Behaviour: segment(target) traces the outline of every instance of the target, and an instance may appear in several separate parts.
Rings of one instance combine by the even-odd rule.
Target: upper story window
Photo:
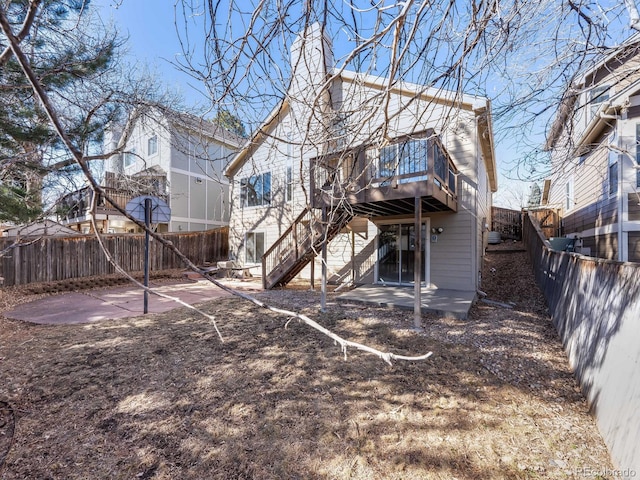
[[[574,189],[574,181],[572,176],[565,184],[565,197],[564,208],[565,212],[570,210],[574,208],[575,204]]]
[[[128,151],[124,153],[124,167],[126,168],[135,165],[137,156],[135,147],[128,150]]]
[[[594,88],[590,90],[589,95],[589,102],[590,116],[588,120],[589,121],[595,116],[602,104],[608,100],[610,96],[609,93],[610,89],[610,85],[603,85]]]
[[[155,134],[148,138],[147,147],[147,154],[150,156],[156,154],[158,150],[158,139],[156,134]]]
[[[241,205],[244,207],[263,206],[271,204],[271,172],[267,172],[265,173],[241,179],[240,183],[241,191]]]
[[[398,183],[412,182],[426,179],[426,175],[414,175],[418,173],[424,173],[427,171],[428,153],[428,139],[420,139],[418,140],[410,140],[390,145],[380,149],[377,165],[377,171],[374,177],[390,179],[383,183],[388,183],[392,177],[399,176]],[[447,178],[444,172],[440,172],[443,174],[443,179]]]
[[[331,137],[329,140],[329,150],[334,151],[341,150],[347,147],[348,141],[348,123],[346,114],[341,113],[337,113],[332,120],[331,131]]]
[[[286,176],[285,183],[286,181],[285,190],[285,201],[293,201],[293,166],[286,166]]]

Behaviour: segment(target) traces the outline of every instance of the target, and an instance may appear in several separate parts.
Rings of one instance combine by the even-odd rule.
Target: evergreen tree
[[[90,98],[96,91],[91,89],[107,74],[116,54],[118,45],[115,35],[92,36],[93,29],[88,14],[89,0],[11,0],[0,5],[0,12],[10,26],[13,35],[19,42],[39,80],[64,116],[63,120],[68,133],[80,150],[86,151],[91,143],[99,141],[106,115],[114,114],[114,108],[92,110]],[[0,219],[4,221],[24,222],[34,220],[42,213],[42,191],[44,177],[68,172],[70,162],[58,162],[54,160],[61,152],[59,140],[9,47],[8,38],[0,33],[0,128]]]
[[[540,188],[537,183],[532,183],[530,190],[530,194],[527,203],[527,208],[534,208],[540,206],[542,194]]]
[[[231,132],[239,136],[244,138],[247,136],[244,124],[240,119],[229,111],[225,109],[221,109],[216,116],[213,121],[219,125],[225,128]]]

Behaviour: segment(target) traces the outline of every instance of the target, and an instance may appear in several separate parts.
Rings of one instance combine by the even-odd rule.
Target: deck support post
[[[353,228],[351,230],[351,281],[352,285],[355,285],[356,281],[356,269],[355,246],[355,232]]]
[[[421,277],[422,263],[423,261],[421,252],[422,250],[422,202],[420,197],[415,197],[415,202],[414,209],[415,213],[414,224],[414,306],[414,327],[417,331],[422,329],[421,289]]]
[[[145,198],[144,203],[145,225],[145,241],[144,264],[144,286],[148,288],[149,284],[149,259],[150,237],[149,231],[151,222],[152,204],[151,198]],[[143,298],[143,313],[148,314],[148,306],[149,292],[145,288]]]
[[[322,234],[324,238],[322,242],[322,268],[321,291],[321,312],[326,312],[326,305],[327,271],[327,234],[328,230],[327,215],[327,210],[326,206],[322,206],[322,220],[323,230]]]

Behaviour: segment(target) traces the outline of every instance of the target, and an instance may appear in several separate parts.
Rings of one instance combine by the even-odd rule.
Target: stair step
[[[281,250],[280,261],[271,271],[267,272],[263,281],[265,289],[269,289],[279,285],[284,285],[291,281],[315,256],[313,249],[317,251],[322,247],[325,231],[319,223],[315,223],[310,235],[303,235],[297,245],[292,245],[285,250]],[[326,234],[327,241],[331,241],[351,220],[353,216],[347,212],[341,210],[335,217]],[[301,226],[302,219],[307,219],[308,215],[315,216],[308,206],[298,217],[298,223],[294,222],[293,226],[273,245],[276,246],[280,242],[290,241],[292,228],[294,232],[299,232],[298,228]]]

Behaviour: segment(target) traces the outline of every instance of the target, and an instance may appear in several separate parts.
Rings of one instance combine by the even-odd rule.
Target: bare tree
[[[379,2],[364,6],[346,2],[297,2],[293,1],[219,2],[203,0],[178,3],[176,23],[185,54],[179,66],[205,85],[214,105],[226,105],[246,118],[254,119],[252,131],[288,91],[292,68],[288,63],[289,47],[297,34],[316,21],[323,25],[336,47],[336,67],[386,77],[390,88],[400,81],[414,82],[425,87],[487,96],[492,99],[496,120],[496,135],[500,138],[511,137],[519,143],[520,158],[512,170],[514,176],[540,177],[549,164],[541,147],[556,106],[574,77],[600,53],[631,34],[627,25],[636,26],[637,11],[634,2],[583,2],[567,1],[517,2],[483,1],[464,4],[454,1],[433,3],[412,1],[390,4]],[[386,108],[382,97],[379,109]],[[386,133],[379,132],[380,142]],[[319,99],[307,99],[313,104]]]
[[[634,5],[626,1],[626,5],[565,2],[501,2],[494,0],[467,3],[451,1],[442,3],[408,1],[390,5],[380,2],[362,6],[347,2],[301,2],[291,1],[222,2],[185,0],[176,4],[176,24],[185,55],[179,66],[204,84],[210,96],[212,112],[230,111],[245,121],[249,130],[254,131],[284,97],[313,112],[326,110],[329,85],[346,69],[381,77],[385,84],[378,95],[357,108],[345,101],[331,116],[298,116],[298,124],[292,127],[303,133],[298,139],[277,138],[279,146],[293,143],[325,153],[331,144],[339,144],[343,153],[334,158],[331,167],[336,172],[350,168],[349,147],[365,143],[384,149],[394,135],[389,128],[398,114],[411,108],[411,102],[399,111],[390,106],[391,92],[408,82],[421,86],[415,97],[434,91],[449,97],[452,107],[439,114],[443,130],[458,128],[456,104],[468,93],[492,98],[499,122],[498,135],[511,135],[524,141],[539,129],[547,127],[552,109],[575,74],[612,41],[622,22],[636,25]],[[33,28],[34,20],[49,4],[34,0],[26,2],[5,2],[0,11],[3,40],[2,63],[12,58],[23,73],[21,89],[32,89],[58,140],[70,156],[49,165],[58,170],[72,166],[81,171],[94,191],[102,192],[88,165],[90,161],[113,153],[92,155],[65,114],[67,104],[72,112],[82,112],[85,131],[90,125],[103,124],[125,105],[140,104],[132,99],[130,90],[116,89],[99,90],[100,78],[89,88],[73,91],[48,87],[47,78],[39,74],[37,59],[27,57],[23,43]],[[296,84],[296,60],[290,61],[290,48],[297,34],[310,28],[319,23],[337,47],[335,53],[335,67],[327,77],[318,78],[313,91],[301,91]],[[348,207],[345,197],[348,187],[333,177],[332,202]],[[537,144],[534,153],[522,158],[530,174],[542,168]],[[301,156],[296,166],[298,182],[307,174]],[[17,4],[23,8],[21,22],[10,21]],[[348,132],[342,130],[343,120],[357,115]],[[384,117],[379,127],[372,129],[370,119]],[[148,101],[149,93],[143,87],[138,99]],[[68,32],[79,32],[79,25],[70,25]],[[311,203],[308,191],[304,203]],[[192,269],[199,270],[182,256]]]
[[[352,153],[365,144],[380,152],[394,140],[393,122],[411,109],[411,102],[399,109],[393,102],[393,92],[407,83],[415,84],[415,104],[425,92],[436,92],[452,101],[447,111],[424,109],[415,124],[437,120],[423,117],[437,114],[438,130],[430,136],[459,130],[461,123],[458,107],[466,93],[492,99],[497,137],[517,143],[519,155],[507,173],[511,177],[536,181],[549,175],[549,157],[543,146],[546,131],[550,129],[557,104],[571,94],[566,91],[581,71],[613,44],[625,38],[637,24],[637,10],[633,2],[526,2],[475,1],[466,4],[454,1],[436,3],[408,1],[391,4],[377,1],[365,6],[348,2],[326,2],[264,1],[246,2],[201,0],[178,3],[176,24],[185,55],[179,66],[205,85],[214,106],[224,105],[255,121],[253,131],[285,102],[312,113],[294,115],[291,130],[302,133],[293,140],[273,131],[260,131],[255,138],[257,143],[270,136],[274,147],[273,157],[286,155],[287,146],[294,142],[296,178],[304,192],[303,205],[314,204],[313,193],[304,182],[320,170],[327,186],[322,188],[331,206],[329,216],[335,216],[351,209],[347,197],[370,187],[371,178],[362,182],[370,165],[356,171]],[[307,60],[290,52],[297,34],[311,30],[318,23],[333,45],[335,57],[325,74],[318,74],[309,90],[299,85],[300,69]],[[357,101],[333,98],[331,86],[346,70],[379,77],[386,83],[375,97]],[[303,152],[314,151],[321,160],[312,173]],[[390,180],[399,167],[398,158],[386,170]],[[332,218],[313,219],[327,228],[336,223]],[[262,179],[257,166],[249,179]],[[281,224],[288,225],[293,219],[293,214]]]
[[[24,88],[32,89],[34,98],[47,117],[53,131],[70,157],[55,163],[55,169],[73,164],[79,169],[93,191],[100,194],[108,201],[113,204],[120,213],[138,224],[141,228],[148,229],[123,209],[107,194],[93,175],[89,165],[90,160],[103,158],[118,151],[100,155],[87,155],[84,145],[75,138],[60,109],[61,105],[59,96],[66,100],[65,94],[54,89],[49,91],[43,78],[38,75],[37,64],[28,58],[21,45],[23,37],[22,31],[16,34],[15,27],[10,20],[13,6],[10,2],[0,9],[0,28],[6,42],[4,57],[12,56],[24,75]],[[341,345],[346,356],[347,346],[375,354],[390,364],[392,359],[413,360],[422,360],[430,356],[431,352],[418,357],[408,357],[378,350],[359,343],[344,339],[323,327],[307,316],[290,311],[272,307],[243,293],[231,289],[212,278],[208,277],[210,281],[225,290],[257,305],[298,319],[328,336]],[[109,98],[100,98],[95,107],[91,109],[85,118],[85,123],[93,118],[101,108],[110,109],[118,105],[118,98],[109,90]],[[206,272],[195,265],[181,252],[161,236],[151,231],[150,234],[167,248],[171,250],[183,260],[184,264],[193,270],[206,275]],[[156,293],[133,279],[123,269],[113,262],[120,273],[128,277],[143,289]],[[29,4],[29,12],[38,10],[41,6],[39,0],[32,0]],[[131,102],[131,98],[127,97],[128,105],[140,106],[140,101]],[[93,216],[92,218],[93,226],[98,238],[101,238]],[[29,21],[22,26],[28,31],[33,23]],[[194,307],[189,307],[209,317],[215,323],[215,319]],[[95,201],[98,196],[94,195],[91,211],[95,212]],[[113,261],[108,251],[103,245],[104,252]],[[98,93],[94,90],[89,89],[90,93]]]

